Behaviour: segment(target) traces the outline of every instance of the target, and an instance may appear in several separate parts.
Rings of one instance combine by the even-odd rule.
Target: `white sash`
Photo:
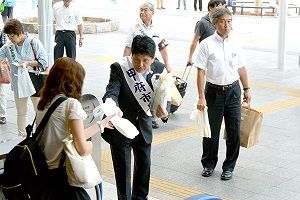
[[[153,97],[153,91],[141,73],[136,72],[132,64],[132,61],[130,56],[125,56],[119,63],[123,72],[128,85],[131,90],[137,101],[148,116],[152,116],[150,111],[152,99]]]

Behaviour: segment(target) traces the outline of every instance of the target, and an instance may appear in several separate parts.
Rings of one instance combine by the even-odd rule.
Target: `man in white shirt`
[[[218,158],[218,152],[220,131],[223,117],[225,121],[225,129],[227,134],[226,143],[226,157],[222,167],[223,171],[221,175],[221,180],[228,180],[232,178],[232,174],[239,154],[240,142],[241,102],[241,90],[239,80],[241,81],[243,88],[243,101],[250,102],[251,98],[245,61],[242,54],[240,44],[230,33],[232,26],[232,13],[226,8],[218,7],[212,15],[212,24],[216,27],[216,32],[201,42],[199,52],[195,64],[197,68],[197,77],[198,97],[197,109],[203,111],[206,105],[208,108],[208,115],[211,131],[211,138],[203,138],[203,152],[201,161],[204,168],[202,176],[207,177],[211,176],[217,164]],[[206,77],[206,85],[204,82]]]
[[[131,48],[132,42],[134,37],[138,35],[148,36],[153,39],[156,45],[156,52],[161,52],[160,53],[162,57],[158,59],[157,57],[160,56],[156,54],[156,58],[154,62],[151,66],[151,70],[153,67],[158,68],[160,68],[162,72],[164,68],[166,69],[169,74],[172,70],[169,64],[168,58],[168,54],[167,49],[168,43],[156,28],[157,27],[153,25],[153,21],[152,18],[155,12],[155,9],[153,4],[148,2],[147,3],[143,3],[140,7],[140,22],[132,27],[129,31],[127,35],[124,51],[123,56],[129,56],[131,53]],[[159,128],[159,127],[158,123],[154,120],[152,122],[152,127],[155,129]],[[163,58],[162,59],[164,63],[161,62],[161,58]]]
[[[76,58],[76,35],[75,31],[77,28],[80,36],[79,39],[79,47],[83,46],[83,20],[78,6],[71,1],[73,0],[64,0],[59,2],[58,2],[53,5],[53,20],[56,25],[55,42],[56,44],[54,48],[54,61],[61,57],[63,57],[64,53],[64,47],[66,50],[66,55],[71,58],[75,60]]]

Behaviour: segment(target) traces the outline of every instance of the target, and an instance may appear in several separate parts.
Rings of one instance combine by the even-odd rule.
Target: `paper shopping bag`
[[[250,104],[249,106],[242,106],[241,111],[241,118],[240,137],[240,142],[241,142],[240,146],[247,148],[249,148],[255,145],[259,142],[260,134],[260,132],[262,124],[263,114],[260,112],[254,109],[250,108]]]
[[[171,104],[176,106],[180,106],[182,102],[183,99],[177,88],[175,84],[173,84],[171,88]]]
[[[251,108],[250,105],[243,104],[241,110],[241,115],[240,136],[240,146],[242,147],[249,148],[255,145],[259,142],[260,135],[260,131],[262,124],[263,114],[260,112],[256,110]],[[223,139],[227,140],[226,139],[226,130],[224,130],[224,135]]]

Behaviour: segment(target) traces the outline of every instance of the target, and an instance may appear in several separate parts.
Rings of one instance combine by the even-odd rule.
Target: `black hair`
[[[139,35],[135,36],[133,40],[131,49],[132,55],[137,54],[141,54],[148,55],[153,58],[155,57],[156,44],[155,43],[151,38],[147,36],[146,36]]]
[[[211,6],[213,8],[221,4],[223,5],[223,0],[211,0],[208,2],[208,11],[210,11],[209,7],[210,8]]]

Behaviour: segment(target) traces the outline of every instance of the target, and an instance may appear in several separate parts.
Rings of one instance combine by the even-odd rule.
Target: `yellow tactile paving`
[[[172,182],[159,178],[152,176],[151,175],[150,183],[150,187],[152,188],[174,196],[182,198],[186,198],[199,194],[207,194],[207,192],[183,185]],[[211,195],[222,198],[224,200],[228,200],[228,198],[221,197],[214,194],[211,194]]]

